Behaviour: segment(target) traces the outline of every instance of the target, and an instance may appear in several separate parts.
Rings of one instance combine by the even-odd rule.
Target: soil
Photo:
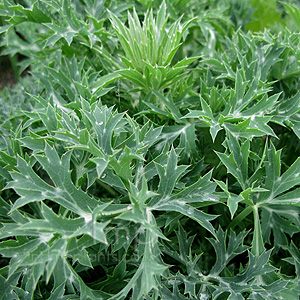
[[[11,66],[9,59],[5,57],[1,57],[0,60],[0,89],[2,89],[5,87],[9,86],[9,87],[13,86],[16,82],[16,79],[14,75],[13,69]]]

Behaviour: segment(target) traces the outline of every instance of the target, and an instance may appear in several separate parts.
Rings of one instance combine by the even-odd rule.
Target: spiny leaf
[[[53,182],[54,186],[47,183],[43,180],[35,173],[30,165],[23,158],[18,158],[18,162],[17,169],[23,173],[15,172],[11,174],[14,180],[7,185],[7,188],[13,188],[18,192],[21,197],[13,204],[12,211],[27,204],[33,202],[38,202],[47,199],[51,199],[64,207],[80,215],[86,214],[90,214],[97,205],[97,201],[89,196],[81,190],[76,188],[72,182],[70,176],[70,172],[69,168],[71,152],[68,152],[60,158],[54,148],[51,148],[47,143],[45,150],[45,156],[40,155],[36,155],[37,160],[48,174]],[[28,186],[31,186],[30,190],[26,190]]]

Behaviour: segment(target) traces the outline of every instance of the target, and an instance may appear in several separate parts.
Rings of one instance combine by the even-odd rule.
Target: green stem
[[[263,241],[261,228],[259,216],[258,207],[259,206],[255,205],[253,207],[254,225],[254,230],[252,246],[251,252],[257,257],[261,255],[264,251],[265,250]]]
[[[253,211],[253,207],[249,206],[247,207],[237,216],[233,219],[229,226],[232,229],[245,218]]]

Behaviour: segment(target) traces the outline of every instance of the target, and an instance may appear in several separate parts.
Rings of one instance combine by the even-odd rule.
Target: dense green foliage
[[[0,5],[2,55],[10,59],[19,78],[17,85],[0,91],[0,184],[1,188],[0,205],[0,299],[66,299],[96,300],[101,299],[178,299],[258,299],[279,299],[298,300],[300,293],[300,93],[300,10],[295,1],[265,1],[127,0],[123,1],[73,0],[1,0]]]

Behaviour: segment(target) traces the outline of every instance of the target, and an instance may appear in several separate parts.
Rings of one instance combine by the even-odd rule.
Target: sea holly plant
[[[86,1],[60,0],[24,1],[2,0],[0,4],[1,28],[1,53],[14,64],[15,71],[19,73],[16,85],[0,90],[0,187],[0,299],[79,299],[83,300],[220,299],[285,299],[298,300],[300,295],[299,236],[300,155],[299,56],[299,34],[285,15],[290,15],[295,22],[299,19],[297,3],[279,2],[277,14],[282,14],[282,23],[259,32],[248,31],[259,14],[256,1],[243,5],[235,1],[204,1],[200,4],[196,1]]]
[[[163,1],[159,9],[155,18],[152,10],[147,10],[142,25],[135,9],[133,9],[133,13],[128,13],[128,27],[112,12],[110,12],[110,19],[113,28],[126,55],[119,55],[122,62],[121,64],[109,56],[108,58],[117,66],[119,65],[119,70],[115,72],[115,78],[122,77],[130,81],[141,89],[145,93],[152,90],[161,91],[176,85],[176,83],[186,77],[185,70],[191,63],[200,57],[194,57],[184,58],[179,61],[172,63],[174,57],[181,45],[181,41],[188,28],[195,19],[192,19],[181,25],[181,17],[172,24],[168,24],[168,18],[165,1]],[[95,83],[95,87],[100,86],[105,83],[101,81],[99,83]],[[104,51],[99,48],[100,53],[106,56]],[[109,74],[107,78],[112,75]]]

